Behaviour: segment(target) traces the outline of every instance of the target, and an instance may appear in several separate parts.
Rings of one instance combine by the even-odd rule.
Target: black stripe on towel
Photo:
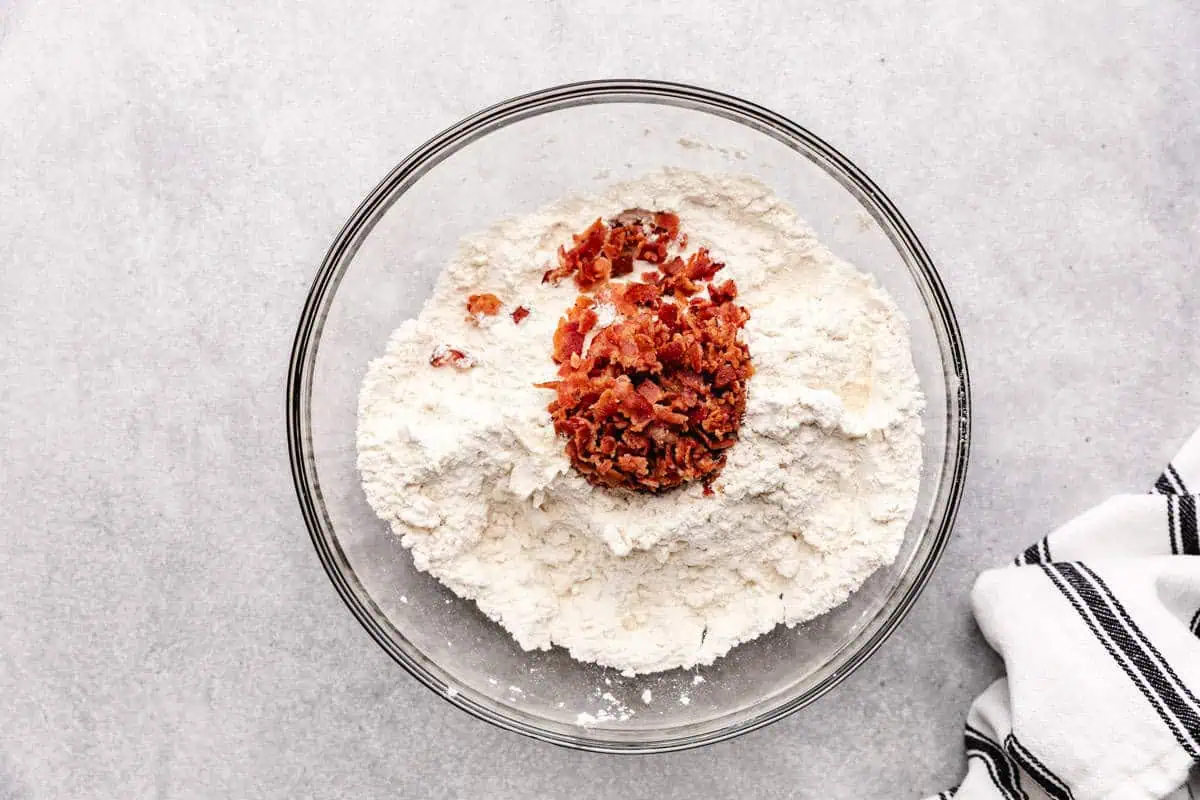
[[[1173,555],[1177,555],[1179,551],[1178,539],[1176,530],[1177,528],[1176,520],[1177,516],[1176,509],[1176,498],[1173,496],[1168,496],[1167,501],[1168,531],[1170,548]]]
[[[1174,488],[1165,471],[1164,473],[1159,476],[1154,485],[1154,488],[1159,494],[1170,495],[1175,493]]]
[[[1180,553],[1187,555],[1200,555],[1200,532],[1198,532],[1196,499],[1195,495],[1182,495],[1177,498],[1177,506],[1180,541]]]
[[[1047,538],[1042,539],[1026,548],[1017,558],[1015,562],[1018,565],[1035,565],[1048,563],[1052,560]]]
[[[1174,482],[1179,494],[1187,494],[1189,493],[1180,475],[1173,465],[1168,463],[1167,472]]]
[[[1197,757],[1197,752],[1177,721],[1172,717],[1146,677],[1134,668],[1124,648],[1115,645],[1115,639],[1108,632],[1108,625],[1102,631],[1097,621],[1100,617],[1087,607],[1073,588],[1074,584],[1067,581],[1063,574],[1064,568],[1071,565],[1060,563],[1043,567],[1046,574],[1084,621],[1095,637],[1143,696],[1174,736],[1183,749],[1193,758]]]
[[[1176,685],[1180,694],[1185,698],[1188,704],[1184,710],[1190,715],[1187,719],[1188,727],[1194,738],[1200,739],[1200,701],[1194,696],[1186,683],[1181,680],[1168,660],[1164,658],[1154,643],[1144,634],[1131,617],[1123,604],[1116,596],[1101,577],[1085,564],[1079,563],[1077,567],[1079,571],[1089,577],[1120,617],[1126,626],[1157,662],[1162,670]]]
[[[1197,609],[1191,620],[1189,627],[1190,630],[1193,635],[1200,636],[1200,609]]]
[[[1051,800],[1074,800],[1073,794],[1068,786],[1050,770],[1011,733],[1004,740],[1005,749],[1015,762],[1037,782]]]
[[[1184,727],[1185,737],[1176,732],[1176,737],[1193,758],[1200,756],[1196,743],[1200,741],[1200,705],[1151,642],[1147,639],[1103,581],[1084,564],[1060,564],[1059,573],[1079,595],[1104,630],[1151,687],[1165,707]]]
[[[1020,784],[1020,775],[1014,763],[1003,750],[977,730],[967,724],[964,736],[968,759],[973,755],[982,759],[994,783],[1007,800],[1029,800]]]

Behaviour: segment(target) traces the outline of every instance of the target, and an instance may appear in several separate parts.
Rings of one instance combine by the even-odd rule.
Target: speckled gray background
[[[1189,1],[1127,4],[881,0],[792,4],[697,2],[309,2],[0,0],[0,798],[82,797],[899,798],[936,790],[960,777],[959,728],[968,701],[999,668],[970,623],[966,597],[974,575],[1108,492],[1145,486],[1199,419],[1196,254],[1200,242],[1199,9]],[[314,268],[341,222],[384,171],[430,134],[486,103],[556,82],[616,75],[684,80],[747,96],[797,119],[840,147],[884,187],[918,230],[942,270],[967,338],[975,395],[974,456],[955,540],[913,614],[877,656],[833,693],[795,717],[730,743],[677,755],[635,758],[592,756],[542,746],[474,721],[411,681],[375,646],[337,599],[310,546],[293,498],[282,433],[283,385],[290,338]]]

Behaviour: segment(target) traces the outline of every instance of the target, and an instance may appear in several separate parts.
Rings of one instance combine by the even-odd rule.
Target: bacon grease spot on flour
[[[367,500],[411,551],[415,563],[505,627],[526,650],[563,646],[576,658],[639,674],[705,664],[776,626],[806,621],[840,604],[876,569],[894,560],[915,505],[921,469],[921,398],[904,320],[874,280],[832,255],[788,206],[756,180],[667,170],[500,224],[464,243],[417,318],[403,322],[365,377],[359,401],[358,463]],[[531,385],[557,378],[547,344],[576,294],[541,281],[559,249],[598,218],[638,207],[676,210],[693,246],[709,248],[751,315],[742,333],[755,361],[743,426],[709,498],[697,482],[659,496],[597,488],[572,469],[547,412],[545,391]],[[486,290],[538,310],[518,324],[476,326],[463,317],[463,297]],[[431,369],[430,352],[449,341],[476,359],[472,369]]]

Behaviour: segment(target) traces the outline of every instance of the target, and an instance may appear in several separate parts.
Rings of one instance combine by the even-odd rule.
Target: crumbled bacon
[[[750,316],[746,309],[733,303],[738,291],[734,281],[712,282],[722,267],[703,247],[686,259],[665,256],[667,243],[680,238],[678,217],[671,213],[633,209],[615,217],[608,226],[599,221],[574,238],[575,247],[561,253],[556,281],[573,273],[580,288],[599,288],[596,297],[580,295],[556,328],[552,353],[560,379],[537,385],[556,392],[548,410],[573,466],[593,484],[654,492],[665,491],[691,481],[702,481],[706,495],[726,462],[728,448],[735,444],[745,410],[747,381],[753,372],[749,351],[738,335]],[[644,260],[647,253],[658,257],[659,270],[643,274],[643,280],[603,284],[630,253]],[[597,303],[611,303],[620,316],[610,324],[598,328]]]
[[[710,298],[714,303],[722,303],[729,302],[737,297],[737,287],[734,281],[730,280],[726,280],[720,284],[715,285],[711,283],[708,286]]]
[[[573,276],[578,287],[585,292],[600,286],[612,279],[633,273],[635,261],[639,260],[660,265],[666,260],[669,247],[679,239],[679,217],[671,212],[654,212],[643,209],[628,209],[606,223],[599,218],[583,232],[574,235],[571,249],[560,247],[557,256],[559,264],[543,273],[543,283],[557,284],[566,277]]]
[[[501,301],[496,295],[489,293],[473,294],[468,297],[467,306],[468,313],[474,317],[481,316],[493,316],[498,313],[502,305]]]
[[[653,218],[656,231],[661,231],[667,234],[668,239],[673,240],[679,235],[680,221],[678,215],[672,212],[656,212]]]
[[[530,313],[530,309],[525,306],[519,306],[510,313],[514,324],[520,324]]]
[[[475,359],[464,351],[444,345],[438,345],[430,356],[430,366],[437,367],[452,366],[457,369],[465,370],[475,366]]]
[[[609,229],[600,218],[590,225],[583,233],[573,235],[573,246],[569,251],[561,246],[558,251],[558,265],[545,273],[542,282],[557,284],[564,278],[574,274],[581,288],[586,288],[585,283],[586,279],[579,274],[582,265],[591,263],[599,256],[607,238]]]
[[[553,357],[555,362],[561,364],[571,362],[572,357],[581,355],[585,336],[576,322],[562,322],[555,331],[553,342]]]

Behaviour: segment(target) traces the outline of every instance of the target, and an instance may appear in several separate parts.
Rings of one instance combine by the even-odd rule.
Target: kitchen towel
[[[981,574],[971,596],[972,610],[987,641],[1004,659],[1006,674],[976,699],[969,711],[965,731],[967,773],[960,786],[935,796],[936,800],[1070,800],[1130,800],[1146,798],[1200,798],[1200,783],[1188,773],[1200,758],[1200,547],[1196,492],[1200,492],[1200,431],[1196,432],[1155,483],[1152,493],[1115,496],[1070,522],[1019,554],[1013,565]]]

